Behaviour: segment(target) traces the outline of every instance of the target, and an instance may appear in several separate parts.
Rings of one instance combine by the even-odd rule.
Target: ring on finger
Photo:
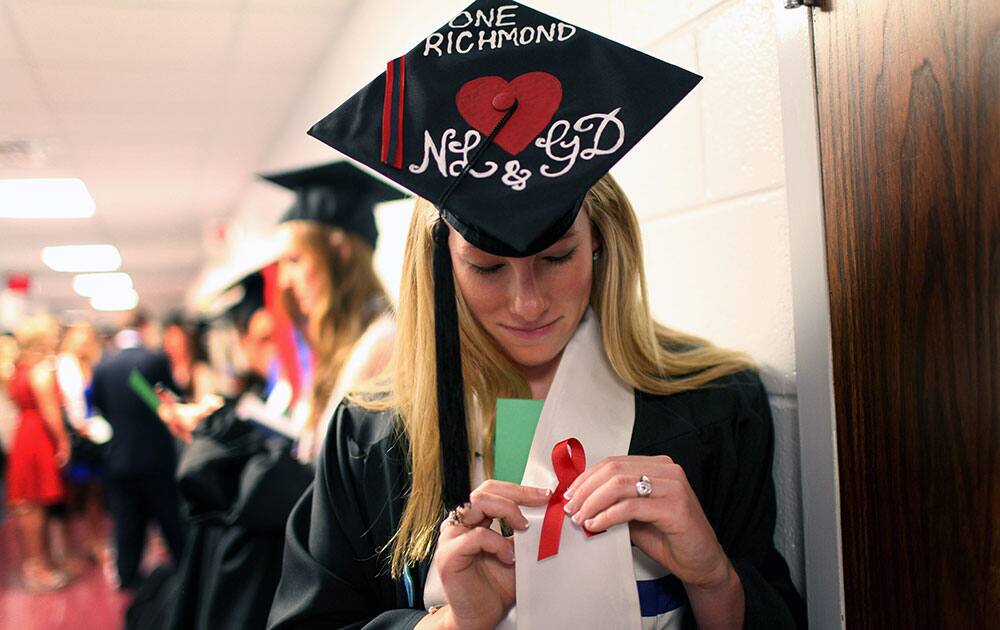
[[[468,502],[449,511],[444,522],[451,526],[458,526],[469,527],[469,525],[464,522],[464,515],[466,511],[470,506]]]
[[[637,496],[643,498],[648,497],[653,493],[653,488],[650,479],[645,475],[641,475],[635,486]]]

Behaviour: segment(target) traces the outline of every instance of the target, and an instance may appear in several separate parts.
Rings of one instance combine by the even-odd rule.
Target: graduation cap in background
[[[311,221],[342,229],[362,237],[374,248],[378,234],[373,211],[376,204],[406,197],[404,193],[346,161],[340,161],[287,172],[259,175],[263,179],[293,191],[297,195],[291,207],[280,218],[279,223],[296,220]]]
[[[531,256],[558,240],[574,222],[587,191],[701,81],[700,76],[510,0],[478,0],[401,57],[389,61],[385,71],[312,128],[308,133],[434,204],[444,220],[474,246],[498,256]],[[439,426],[443,460],[445,508],[466,502],[469,494],[468,445],[454,287],[445,222],[435,227],[434,281]]]
[[[265,285],[264,276],[261,270],[250,274],[244,278],[232,289],[238,293],[238,301],[228,307],[225,314],[232,321],[234,326],[243,334],[247,331],[250,320],[257,311],[265,307]]]

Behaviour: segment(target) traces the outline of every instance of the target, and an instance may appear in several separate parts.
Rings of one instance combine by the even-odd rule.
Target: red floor
[[[0,630],[116,630],[123,627],[125,611],[128,605],[129,596],[116,591],[104,576],[101,567],[89,562],[85,573],[66,587],[56,592],[40,594],[29,593],[20,588],[18,577],[19,553],[14,525],[9,518],[0,521]],[[148,551],[143,565],[157,563],[162,552]]]

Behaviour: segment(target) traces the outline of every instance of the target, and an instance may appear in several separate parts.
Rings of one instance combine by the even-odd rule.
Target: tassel
[[[469,449],[461,358],[461,350],[454,282],[448,241],[449,227],[440,217],[434,228],[434,238],[435,244],[433,265],[435,300],[435,322],[438,414],[444,488],[443,493],[445,508],[449,510],[467,502],[470,492]]]

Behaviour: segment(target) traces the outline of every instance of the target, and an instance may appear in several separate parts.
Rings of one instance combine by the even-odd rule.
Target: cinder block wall
[[[613,171],[629,195],[641,219],[651,300],[655,315],[666,324],[707,337],[718,344],[747,351],[760,363],[771,398],[777,434],[774,469],[779,505],[776,541],[789,563],[797,587],[804,588],[802,518],[790,260],[774,18],[775,0],[526,0],[529,5],[702,74],[705,78],[696,90],[628,156]],[[261,165],[262,169],[284,168],[334,159],[336,153],[304,135],[306,129],[383,69],[386,60],[399,56],[466,6],[462,0],[431,0],[408,4],[393,0],[358,0],[348,12],[327,57],[297,100],[299,106]],[[238,234],[269,229],[286,200],[267,186],[252,185],[237,215]],[[379,247],[378,260],[391,278],[401,250],[402,229],[388,230]],[[406,212],[397,205],[381,210],[382,215]]]

